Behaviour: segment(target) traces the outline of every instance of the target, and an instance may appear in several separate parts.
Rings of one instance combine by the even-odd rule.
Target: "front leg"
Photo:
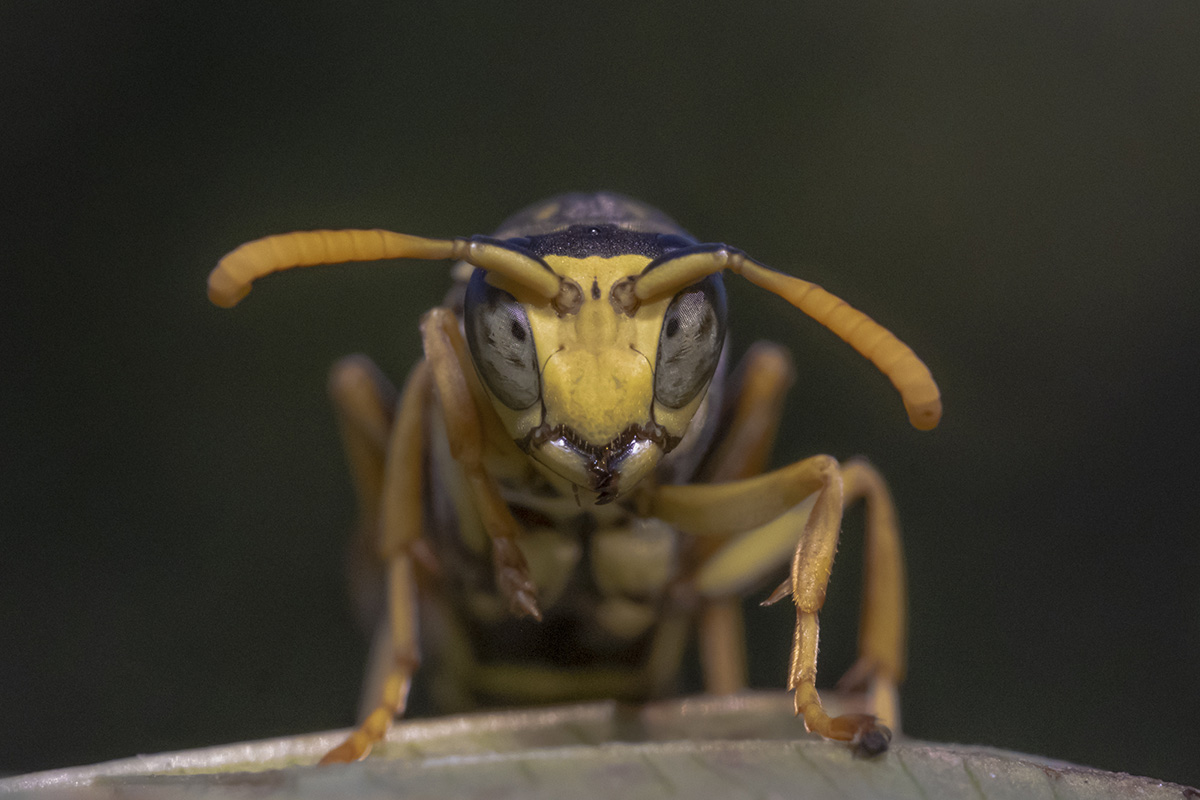
[[[515,614],[541,618],[535,586],[530,576],[527,563],[516,542],[521,529],[501,495],[496,480],[484,469],[483,454],[487,441],[479,413],[486,401],[477,382],[472,383],[474,372],[454,314],[446,308],[434,308],[422,319],[421,330],[426,360],[431,369],[452,456],[462,469],[486,531],[491,540],[496,587]]]
[[[868,755],[885,750],[891,732],[871,714],[849,714],[831,718],[824,710],[815,686],[819,631],[818,612],[823,604],[837,544],[845,499],[843,473],[836,460],[828,456],[816,456],[757,477],[724,484],[657,487],[647,501],[647,513],[697,536],[733,537],[698,572],[695,585],[703,596],[725,596],[742,591],[791,556],[790,577],[767,600],[772,603],[791,593],[797,610],[787,685],[795,692],[796,714],[803,716],[807,728],[825,737],[853,744]],[[868,553],[875,549],[871,542],[879,538],[868,532]]]
[[[824,711],[816,687],[819,628],[818,613],[824,602],[840,530],[843,508],[843,478],[836,461],[826,457],[817,466],[824,479],[824,485],[818,493],[810,515],[792,559],[790,574],[790,589],[796,609],[796,624],[790,661],[788,688],[794,690],[796,715],[802,715],[809,730],[831,739],[850,742],[864,754],[873,755],[886,750],[891,737],[891,731],[877,721],[876,716],[865,714],[848,714],[832,718]]]

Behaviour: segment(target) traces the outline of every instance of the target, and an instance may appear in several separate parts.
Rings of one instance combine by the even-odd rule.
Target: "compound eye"
[[[464,323],[467,342],[478,372],[495,397],[510,409],[519,410],[532,406],[540,398],[540,383],[533,337],[525,310],[513,296],[487,283],[485,270],[476,269],[469,282],[464,302]]]
[[[655,374],[655,398],[667,408],[681,408],[693,400],[709,383],[716,369],[725,338],[727,317],[725,293],[720,276],[714,274],[678,293],[672,300],[665,314],[658,347]]]

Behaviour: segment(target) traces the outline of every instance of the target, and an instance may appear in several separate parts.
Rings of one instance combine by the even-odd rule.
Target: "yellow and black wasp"
[[[622,195],[597,193],[560,195],[518,212],[490,236],[435,240],[377,230],[318,231],[272,236],[243,245],[225,256],[209,277],[209,297],[220,306],[233,306],[266,274],[298,266],[393,258],[456,259],[456,282],[444,305],[430,310],[420,322],[424,354],[399,393],[364,356],[347,357],[333,367],[330,385],[371,546],[383,565],[387,597],[382,670],[372,709],[355,731],[323,761],[348,761],[364,757],[402,711],[424,649],[435,659],[440,693],[462,703],[533,704],[597,698],[644,700],[670,692],[692,630],[697,630],[707,689],[734,692],[745,682],[739,596],[789,562],[790,572],[766,603],[791,595],[797,612],[787,682],[807,729],[873,753],[887,748],[904,666],[905,585],[898,528],[886,485],[870,464],[819,455],[765,472],[793,369],[785,349],[765,342],[752,347],[729,379],[723,354],[729,326],[721,272],[727,269],[780,296],[841,337],[892,379],[916,428],[933,429],[941,416],[940,392],[923,362],[890,332],[817,285],[771,270],[733,247],[698,242],[662,212]],[[862,498],[867,506],[865,587],[858,660],[843,682],[866,693],[868,712],[828,716],[815,689],[818,625],[845,505]]]

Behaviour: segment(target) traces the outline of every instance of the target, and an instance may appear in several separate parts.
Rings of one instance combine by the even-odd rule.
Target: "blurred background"
[[[1200,540],[1197,536],[1200,244],[1200,7],[1193,2],[938,3],[904,0],[726,5],[701,0],[682,13],[663,4],[431,3],[5,3],[0,10],[0,220],[3,227],[0,452],[0,772],[17,773],[152,752],[347,726],[352,721],[366,644],[352,622],[342,569],[354,502],[324,388],[327,367],[343,353],[365,351],[399,381],[418,355],[417,321],[449,285],[443,265],[414,262],[305,271],[267,280],[233,313],[208,305],[203,279],[226,250],[263,234],[319,227],[382,227],[435,237],[487,232],[516,208],[562,190],[616,189],[660,206],[703,240],[728,241],[767,263],[822,284],[892,329],[926,360],[943,388],[947,415],[934,433],[913,431],[889,383],[835,338],[774,297],[731,279],[736,352],[760,337],[787,343],[800,371],[777,457],[868,454],[890,479],[906,533],[911,586],[911,676],[903,696],[907,733],[927,740],[989,744],[1200,786]],[[862,514],[850,515],[823,625],[822,675],[829,684],[853,660]],[[751,611],[754,684],[782,686],[792,617],[785,606]]]

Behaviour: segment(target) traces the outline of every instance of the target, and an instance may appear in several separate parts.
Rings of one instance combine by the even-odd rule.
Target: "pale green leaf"
[[[325,733],[143,757],[0,780],[0,792],[32,797],[324,798],[331,797],[480,800],[563,798],[570,800],[660,798],[774,798],[928,800],[955,798],[1068,800],[1072,798],[1200,798],[1195,789],[1122,774],[1109,773],[1032,756],[977,747],[933,744],[898,738],[886,754],[870,758],[856,756],[848,747],[810,737],[791,713],[789,696],[762,692],[726,699],[700,698],[656,704],[637,709],[607,703],[439,718],[398,724],[370,758],[354,765],[321,767],[311,765],[346,732]]]

